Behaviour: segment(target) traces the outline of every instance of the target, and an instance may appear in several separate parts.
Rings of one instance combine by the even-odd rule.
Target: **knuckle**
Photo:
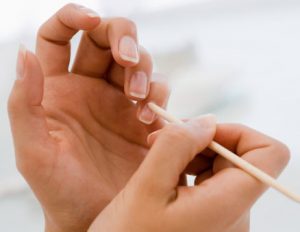
[[[36,36],[38,37],[43,35],[43,30],[44,24],[43,24],[39,26]]]
[[[73,10],[78,10],[82,7],[84,7],[80,5],[75,3],[69,3],[67,4],[66,4],[57,11],[57,16],[61,16],[61,15],[69,12]]]
[[[235,126],[233,127],[238,131],[245,131],[250,129],[250,128],[243,124],[239,123],[230,123],[229,125]]]
[[[56,26],[50,23],[54,17],[60,24],[66,25],[70,28],[74,24],[73,19],[73,11],[79,9],[79,5],[75,3],[68,3],[61,8],[48,20],[43,23],[39,28],[37,32],[37,37],[41,37],[44,38],[52,40],[49,38],[48,38],[49,34],[53,33],[57,33],[58,27],[57,29],[58,23]]]
[[[278,157],[279,161],[285,165],[289,162],[290,158],[290,151],[288,147],[288,146],[281,142],[277,141],[273,146],[273,147],[276,152],[277,155],[278,153]]]
[[[46,22],[45,22],[41,25],[40,25],[39,29],[38,27],[37,36],[39,38],[45,38],[47,34],[48,27],[48,23]]]
[[[284,165],[284,166],[289,162],[290,158],[290,151],[288,147],[283,143],[277,140],[270,138],[269,139],[270,149],[271,149],[273,154],[276,154],[276,159],[279,163]],[[237,129],[242,131],[246,130],[249,130],[250,128],[242,124],[233,124]]]

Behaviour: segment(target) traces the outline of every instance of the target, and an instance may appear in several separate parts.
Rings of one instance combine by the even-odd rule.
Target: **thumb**
[[[191,162],[197,154],[206,148],[213,139],[216,129],[215,117],[209,115],[188,121],[190,122],[179,124],[169,124],[158,132],[156,132],[156,138],[147,156],[136,173],[136,178],[138,178],[138,183],[142,183],[144,189],[146,194],[157,194],[158,197],[168,196],[168,194],[173,194],[176,188],[181,174],[185,169],[189,162]]]
[[[39,63],[35,55],[27,50],[24,46],[20,46],[17,63],[17,77],[10,95],[8,103],[8,110],[11,126],[15,147],[17,165],[21,172],[23,171],[23,167],[28,167],[27,164],[38,161],[46,161],[43,154],[50,152],[50,136],[49,136],[45,118],[45,113],[41,104],[43,96],[43,73]]]

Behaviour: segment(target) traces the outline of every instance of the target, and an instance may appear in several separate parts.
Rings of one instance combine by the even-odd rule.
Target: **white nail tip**
[[[99,18],[99,15],[96,13],[90,12],[92,13],[87,13],[87,17],[88,16],[92,18]]]
[[[145,99],[146,97],[146,95],[145,94],[141,94],[133,92],[128,93],[131,95],[129,96],[135,97],[141,99]]]
[[[139,61],[139,57],[130,57],[123,54],[120,54],[121,58],[126,61],[128,61],[134,63],[138,63]]]
[[[144,120],[140,115],[139,120],[143,123],[149,125],[153,123],[153,120],[147,121],[149,120]]]

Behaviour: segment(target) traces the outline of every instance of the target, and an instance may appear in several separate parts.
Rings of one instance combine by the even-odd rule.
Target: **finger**
[[[215,132],[215,118],[211,116],[205,116],[180,125],[174,124],[170,124],[164,127],[158,135],[151,148],[146,158],[136,173],[137,178],[143,183],[144,187],[143,189],[147,195],[149,190],[153,196],[165,197],[173,194],[178,183],[181,174],[187,165],[194,157],[198,153],[204,149],[211,141]]]
[[[160,129],[153,125],[152,125],[158,118],[154,112],[149,108],[148,103],[152,102],[159,106],[163,108],[166,108],[169,98],[170,94],[170,90],[167,78],[163,75],[158,73],[154,73],[152,76],[152,80],[150,84],[150,88],[149,93],[146,99],[142,101],[138,102],[138,107],[137,116],[140,121],[147,125],[149,125],[149,130],[150,132],[156,129]]]
[[[215,157],[215,154],[208,148],[206,148],[197,155],[195,157],[188,165],[185,170],[184,173],[190,175],[196,176],[195,182],[201,179],[202,180],[207,173],[212,173],[213,163],[215,167],[216,159],[220,157],[219,156]],[[154,132],[148,136],[149,142],[149,144],[152,144],[154,139],[150,137],[160,132],[160,130]],[[187,122],[190,120],[186,119],[184,120],[181,121]]]
[[[212,169],[209,169],[199,175],[197,175],[194,181],[194,185],[198,185],[205,181],[206,180],[212,177],[213,174]]]
[[[125,68],[120,65],[117,63],[113,62],[111,65],[111,66],[107,72],[108,72],[106,76],[107,76],[106,81],[107,79],[107,82],[124,93],[125,77]]]
[[[248,153],[252,154],[258,152],[262,152],[263,156],[258,158],[262,158],[267,157],[271,159],[275,162],[277,162],[276,165],[277,168],[271,167],[270,171],[278,171],[272,175],[276,176],[280,174],[280,173],[286,165],[289,159],[288,148],[283,144],[277,140],[263,134],[255,130],[242,125],[234,124],[219,124],[218,127],[215,138],[215,141],[221,144],[228,149],[232,151],[238,155],[244,158],[248,157]],[[224,167],[233,166],[223,159],[220,158],[219,163],[223,163]],[[223,168],[221,164],[214,166],[214,172],[217,172]],[[278,149],[278,151],[273,154],[267,153],[268,149],[274,150]]]
[[[219,155],[217,155],[214,160],[213,166],[212,169],[213,173],[216,173],[222,170],[222,169],[231,168],[235,168],[235,165],[231,163],[231,162],[227,160],[223,157]]]
[[[103,75],[109,67],[111,60],[110,54],[112,54],[114,61],[123,67],[130,67],[136,65],[139,61],[139,56],[137,34],[136,26],[133,22],[125,18],[104,19],[99,26],[93,30],[88,32],[83,35],[73,67],[73,72],[85,75],[90,75],[94,77],[99,77]]]
[[[152,59],[150,55],[144,48],[140,47],[140,60],[139,64],[133,67],[125,69],[125,76],[124,91],[127,97],[133,100],[137,100],[137,101],[145,99],[148,95],[150,88],[150,84],[152,73]]]
[[[149,92],[150,88],[150,84],[152,73],[152,60],[150,55],[144,48],[140,47],[140,60],[138,64],[132,67],[122,68],[119,64],[115,63],[112,67],[109,73],[108,80],[112,84],[124,89],[124,93],[129,99],[138,101],[142,100],[146,98]]]
[[[34,168],[41,168],[43,163],[47,163],[52,156],[54,148],[48,133],[45,117],[45,113],[41,103],[43,95],[43,74],[39,63],[34,54],[21,47],[19,52],[17,69],[18,79],[16,80],[8,102],[8,110],[15,146],[16,157],[17,165],[20,171],[26,174],[27,172],[36,174]],[[34,162],[39,162],[39,164],[34,166],[29,165]]]
[[[109,47],[102,47],[95,42],[90,36],[88,32],[84,32],[81,39],[77,52],[71,72],[85,76],[97,78],[104,78],[106,73],[108,69],[112,63],[113,59],[111,51]],[[104,33],[106,32],[101,32]]]
[[[46,76],[51,75],[55,75],[63,73],[68,72],[68,68],[70,60],[70,45],[69,40],[80,30],[91,30],[97,26],[100,22],[100,17],[93,11],[82,6],[74,4],[68,4],[61,9],[45,23],[40,27],[37,38],[37,55],[41,63],[43,71]]]
[[[285,145],[276,140],[249,128],[243,126],[228,124],[218,126],[217,132],[215,138],[216,141],[230,148],[244,159],[265,172],[274,177],[278,176],[286,165],[289,159],[289,152]],[[259,181],[243,171],[237,168],[229,168],[221,169],[227,166],[225,165],[219,170],[215,169],[214,172],[218,172],[213,177],[203,182],[196,191],[197,191],[198,200],[205,198],[208,203],[212,203],[212,201],[220,206],[223,215],[231,215],[232,218],[240,215],[251,207],[260,195],[266,190],[266,186]],[[226,201],[221,200],[226,198]],[[216,217],[220,216],[218,213]]]
[[[193,175],[197,176],[206,171],[209,169],[212,169],[213,163],[214,160],[210,158],[203,156],[201,153],[198,155],[189,163],[184,172],[187,174],[192,175]]]

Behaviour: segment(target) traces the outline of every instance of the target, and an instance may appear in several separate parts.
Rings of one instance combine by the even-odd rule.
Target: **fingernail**
[[[136,97],[142,99],[146,98],[147,93],[147,89],[148,79],[145,73],[143,72],[136,72],[131,76],[129,84],[129,94],[134,97]]]
[[[125,36],[121,38],[119,45],[119,51],[120,55],[123,60],[128,61],[135,63],[138,63],[139,61],[139,57],[138,48],[136,42],[132,37],[128,36]]]
[[[26,55],[26,51],[27,53],[26,47],[22,44],[20,44],[19,49],[17,61],[17,67],[16,69],[17,79],[22,79],[24,76],[25,63]]]
[[[81,5],[76,5],[78,9],[86,15],[92,18],[99,18],[100,16],[99,17],[98,13],[91,9]]]
[[[139,120],[144,123],[148,125],[152,124],[155,119],[155,113],[153,113],[151,109],[147,106],[149,105],[147,103],[142,109],[139,116]]]

